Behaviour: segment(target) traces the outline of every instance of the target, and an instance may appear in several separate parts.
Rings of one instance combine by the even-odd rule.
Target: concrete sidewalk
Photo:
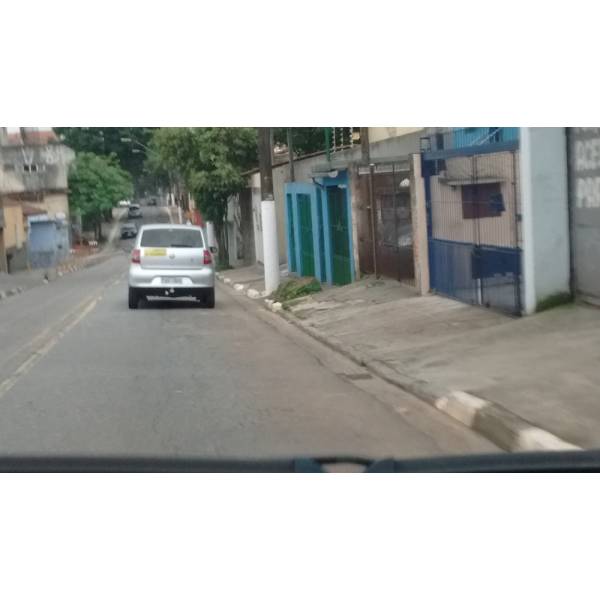
[[[412,393],[486,436],[495,443],[508,450],[559,449],[600,447],[600,310],[585,305],[570,305],[528,317],[514,319],[483,308],[470,306],[435,295],[420,297],[410,288],[392,280],[365,278],[348,286],[331,288],[290,305],[279,313],[312,336],[363,365],[385,379]],[[236,271],[229,271],[231,283],[237,282]]]

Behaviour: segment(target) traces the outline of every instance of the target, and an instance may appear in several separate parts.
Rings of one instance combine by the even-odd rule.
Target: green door
[[[348,216],[347,210],[346,193],[344,189],[331,186],[327,188],[329,212],[329,220],[331,244],[332,266],[332,283],[338,285],[344,285],[351,282],[350,245],[349,239]]]
[[[312,220],[311,201],[310,194],[298,193],[297,198],[299,220],[301,259],[301,275],[306,276],[315,276]]]
[[[294,230],[294,224],[292,200],[292,194],[287,192],[286,196],[288,220],[289,236],[289,258],[290,268],[291,272],[297,272],[296,257],[296,244]]]

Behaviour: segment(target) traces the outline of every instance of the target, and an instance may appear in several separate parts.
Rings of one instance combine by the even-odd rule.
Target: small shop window
[[[505,206],[500,183],[487,183],[481,184],[466,185],[462,186],[462,205],[463,219],[487,218],[501,216],[505,210]]]

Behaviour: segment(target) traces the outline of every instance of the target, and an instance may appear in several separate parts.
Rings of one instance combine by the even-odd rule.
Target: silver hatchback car
[[[191,296],[202,301],[208,308],[215,308],[215,273],[213,257],[214,248],[207,248],[202,227],[168,224],[143,225],[136,238],[131,257],[128,280],[129,288],[128,299],[129,309],[136,309],[141,298],[156,297],[165,298]]]

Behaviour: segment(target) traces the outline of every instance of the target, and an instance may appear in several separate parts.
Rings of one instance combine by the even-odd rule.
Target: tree
[[[255,128],[216,128],[162,128],[155,131],[151,144],[154,156],[153,163],[172,173],[180,175],[188,189],[192,192],[205,219],[214,223],[216,232],[222,251],[223,262],[228,262],[227,247],[227,231],[225,226],[228,198],[241,191],[246,184],[247,178],[242,174],[257,164],[257,137]]]
[[[71,211],[80,214],[85,228],[93,228],[95,235],[97,239],[101,237],[101,223],[119,201],[130,197],[133,193],[133,187],[130,174],[120,167],[117,160],[114,156],[105,157],[89,152],[79,152],[71,165],[69,173],[69,202]]]
[[[106,127],[73,127],[61,128],[53,128],[64,142],[77,153],[82,152],[92,152],[96,154],[106,156],[115,155],[121,167],[130,173],[139,192],[152,183],[148,181],[148,173],[144,168],[147,155],[145,147],[151,139],[154,128],[132,127],[128,128]]]
[[[326,150],[325,139],[325,128],[302,127],[292,128],[293,140],[294,156],[301,156]],[[280,143],[287,146],[287,128],[274,128],[273,138],[275,143]]]

